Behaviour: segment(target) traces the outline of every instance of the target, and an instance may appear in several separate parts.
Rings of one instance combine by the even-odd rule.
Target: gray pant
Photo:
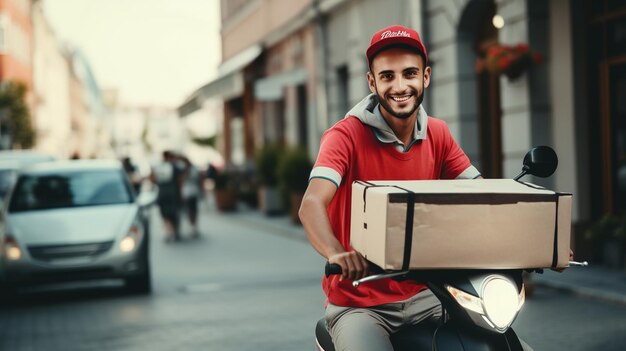
[[[404,301],[366,308],[360,308],[342,307],[329,303],[326,309],[325,317],[336,351],[393,351],[389,337],[403,327],[416,324],[429,319],[436,321],[440,319],[442,314],[440,302],[431,291],[427,289]],[[534,350],[520,338],[523,349],[527,351]]]
[[[329,303],[326,309],[325,317],[336,351],[393,351],[389,336],[398,331],[403,327],[417,324],[428,319],[433,319],[437,320],[441,318],[441,306],[439,300],[427,289],[404,301],[365,308],[354,308],[337,306]]]

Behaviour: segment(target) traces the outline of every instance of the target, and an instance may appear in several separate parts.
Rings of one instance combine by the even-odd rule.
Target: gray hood
[[[376,129],[376,137],[382,142],[389,143],[400,142],[394,133],[377,109],[379,103],[376,95],[372,93],[358,103],[347,113],[345,117],[353,116],[357,118],[363,123]],[[414,132],[414,139],[417,140],[426,139],[428,116],[423,107],[420,105],[415,127]]]

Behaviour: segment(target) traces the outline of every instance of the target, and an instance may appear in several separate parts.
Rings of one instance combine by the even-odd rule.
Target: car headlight
[[[128,233],[120,240],[119,245],[120,250],[125,253],[134,251],[138,245],[143,233],[142,229],[138,224],[133,224],[130,229]]]
[[[10,261],[16,261],[21,259],[22,257],[22,252],[16,240],[16,239],[9,235],[6,235],[4,241],[4,253],[6,258]]]
[[[525,294],[523,285],[520,293],[518,294],[516,285],[509,280],[499,276],[491,276],[483,280],[480,297],[478,297],[447,285],[446,288],[454,299],[465,309],[477,313],[492,328],[503,333],[512,324],[518,313],[525,301]]]

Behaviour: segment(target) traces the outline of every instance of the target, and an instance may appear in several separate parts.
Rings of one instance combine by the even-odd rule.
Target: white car
[[[0,280],[4,280],[7,289],[15,289],[23,285],[38,283],[51,283],[81,280],[121,278],[125,280],[127,287],[139,293],[148,293],[151,289],[149,257],[148,208],[153,201],[153,197],[136,196],[119,161],[79,160],[40,163],[21,170],[15,185],[6,198],[3,212],[4,226],[0,230]]]
[[[31,150],[0,150],[0,199],[3,199],[13,185],[18,173],[21,168],[31,164],[42,162],[52,161],[55,159],[51,155]]]

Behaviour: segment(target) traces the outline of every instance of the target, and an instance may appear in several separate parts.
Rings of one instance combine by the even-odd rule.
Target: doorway
[[[587,1],[586,6],[588,17],[588,51],[590,62],[590,83],[588,88],[592,111],[589,121],[592,156],[592,169],[600,170],[591,174],[591,183],[594,218],[604,213],[626,212],[626,98],[626,29],[626,3],[615,1]],[[593,118],[597,112],[598,118]]]
[[[501,119],[502,113],[500,95],[500,77],[487,69],[476,73],[476,95],[478,111],[478,130],[480,170],[484,178],[503,178],[503,169]],[[468,9],[475,16],[474,29],[473,50],[478,60],[484,60],[488,50],[498,44],[498,30],[493,24],[493,18],[496,13],[496,2],[491,1],[473,1]]]
[[[626,99],[626,56],[601,64],[601,116],[601,124],[602,144],[604,203],[605,212],[619,212],[626,211]]]

